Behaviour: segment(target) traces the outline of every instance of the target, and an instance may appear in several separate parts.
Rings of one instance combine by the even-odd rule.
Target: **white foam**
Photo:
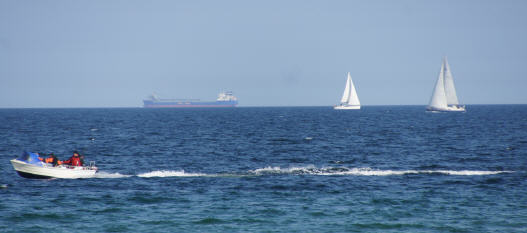
[[[468,170],[453,171],[449,170],[439,170],[435,171],[427,171],[425,172],[434,173],[441,173],[451,175],[491,175],[503,173],[512,173],[512,171],[486,171]]]
[[[118,173],[114,173],[100,172],[96,172],[93,178],[125,178],[133,176],[131,175],[125,175]]]
[[[317,168],[312,165],[302,167],[292,167],[288,168],[272,167],[270,166],[250,171],[250,173],[253,173],[257,175],[272,174],[299,174],[322,175],[346,175],[369,176],[386,176],[395,175],[418,174],[434,174],[457,175],[473,176],[476,175],[493,175],[503,173],[510,173],[513,171],[491,171],[469,170],[458,170],[460,171],[452,170],[386,170],[372,169],[368,167],[360,168],[332,167]]]
[[[270,166],[249,171],[249,176],[254,175],[260,176],[263,175],[276,174],[285,175],[289,174],[298,175],[311,175],[334,176],[344,176],[348,175],[361,176],[387,176],[396,175],[419,174],[438,174],[462,176],[470,176],[493,175],[504,173],[511,173],[514,171],[495,171],[473,170],[388,170],[373,169],[368,167],[358,168],[336,167],[328,167],[318,168],[312,165],[305,166],[284,168],[277,166],[274,167]],[[229,173],[214,174],[196,173],[188,173],[183,170],[159,170],[139,174],[134,176],[146,178],[155,177],[242,177],[248,175]],[[97,172],[92,178],[127,178],[135,175],[126,175],[118,173]]]
[[[414,174],[418,174],[419,172],[420,171],[412,170],[404,170],[400,171],[388,170],[379,170],[368,168],[352,168],[347,171],[329,172],[324,172],[320,175],[351,175],[372,176],[380,176],[397,175]]]
[[[278,173],[279,174],[300,173],[315,173],[317,169],[312,165],[308,165],[310,166],[302,167],[293,167],[287,168],[273,167],[269,166],[264,168],[256,169],[248,172],[253,173],[257,175],[268,174],[274,174]]]
[[[156,177],[191,177],[210,176],[215,176],[213,175],[206,174],[200,173],[187,173],[183,170],[177,171],[159,170],[161,171],[155,171],[144,173],[139,174],[136,176],[145,178]]]

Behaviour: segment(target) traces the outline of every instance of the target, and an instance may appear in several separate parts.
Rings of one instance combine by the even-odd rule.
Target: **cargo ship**
[[[231,107],[235,107],[238,103],[237,99],[231,91],[219,93],[218,98],[214,101],[202,101],[198,99],[162,99],[154,94],[147,99],[143,100],[145,108],[205,108],[214,108],[221,107],[219,108]]]

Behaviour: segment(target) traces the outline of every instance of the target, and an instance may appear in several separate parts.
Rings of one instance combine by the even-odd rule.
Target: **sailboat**
[[[339,105],[335,106],[334,109],[339,110],[357,110],[361,108],[359,99],[358,98],[355,87],[352,81],[350,73],[348,71],[347,75],[347,79],[345,89]]]
[[[457,97],[452,74],[448,63],[445,56],[442,63],[440,72],[429,104],[426,109],[427,111],[440,112],[465,112],[465,105],[460,105]]]

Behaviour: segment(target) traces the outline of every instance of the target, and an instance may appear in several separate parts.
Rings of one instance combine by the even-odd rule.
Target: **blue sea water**
[[[466,113],[426,113],[423,106],[365,106],[361,111],[336,111],[328,107],[307,107],[200,109],[0,109],[0,232],[304,232],[527,232],[527,105],[468,105]],[[8,162],[26,150],[47,153],[53,152],[62,159],[68,158],[74,150],[79,150],[90,160],[96,161],[99,171],[96,177],[87,179],[32,180],[19,177]]]

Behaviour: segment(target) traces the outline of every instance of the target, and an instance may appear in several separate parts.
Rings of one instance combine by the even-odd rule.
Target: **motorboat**
[[[39,155],[37,153],[29,152],[25,152],[18,158],[10,160],[15,170],[21,177],[35,179],[67,178],[73,179],[80,178],[90,178],[94,176],[97,171],[97,167],[96,167],[94,162],[92,162],[87,166],[72,166],[63,164],[55,166],[52,164],[43,162],[39,159]]]

